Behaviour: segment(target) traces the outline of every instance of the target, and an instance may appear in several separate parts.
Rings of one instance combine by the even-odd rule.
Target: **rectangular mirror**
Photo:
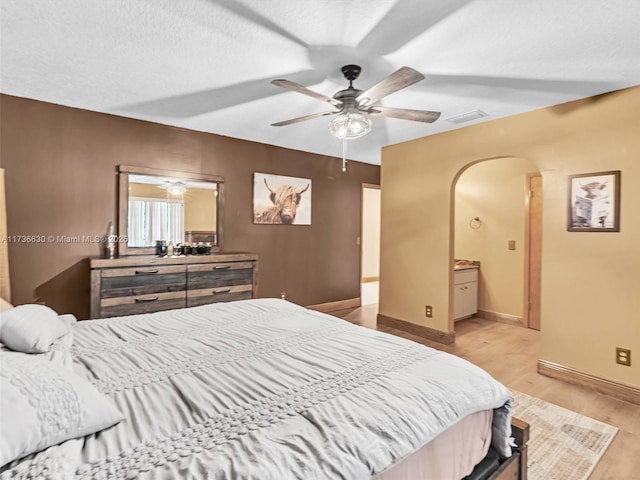
[[[157,241],[171,242],[174,246],[180,244],[203,244],[211,247],[210,251],[222,251],[223,188],[225,178],[218,176],[152,169],[143,167],[121,166],[118,169],[118,236],[127,236],[127,242],[118,244],[119,255],[155,254]]]

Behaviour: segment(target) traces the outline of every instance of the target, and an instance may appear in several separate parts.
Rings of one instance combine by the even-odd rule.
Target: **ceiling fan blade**
[[[425,78],[421,73],[409,67],[404,66],[399,69],[375,85],[358,96],[356,100],[363,106],[371,105],[388,95],[411,85]]]
[[[292,119],[271,124],[271,126],[284,126],[304,121],[312,119],[334,114],[339,112],[327,111],[329,112],[324,112],[312,114]]]
[[[267,77],[241,82],[237,82],[230,85],[162,98],[124,105],[116,107],[115,113],[127,116],[132,114],[136,116],[153,117],[188,118],[267,98],[279,93],[278,89],[274,88],[268,83],[272,77]],[[314,84],[322,81],[323,76],[314,70],[305,70],[285,74],[290,78],[303,83]]]
[[[457,11],[464,9],[473,0],[448,0],[444,2],[424,2],[424,0],[404,0],[395,2],[394,4],[380,20],[366,35],[357,46],[358,50],[372,57],[380,58],[397,51],[414,40],[430,32],[432,28],[440,22],[456,15]],[[419,16],[415,12],[420,12]],[[402,24],[402,28],[397,27]]]
[[[374,116],[378,116],[423,122],[426,123],[432,123],[440,117],[441,112],[406,109],[395,108],[379,106],[369,108],[368,113]]]
[[[322,101],[330,103],[337,106],[341,106],[342,102],[338,100],[319,93],[311,90],[297,83],[284,79],[277,79],[270,82],[277,86],[303,94]]]

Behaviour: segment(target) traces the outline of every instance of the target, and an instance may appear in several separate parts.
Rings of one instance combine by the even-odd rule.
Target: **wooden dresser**
[[[217,253],[209,255],[199,255],[164,258],[156,256],[134,255],[112,259],[92,258],[90,262],[91,270],[91,319],[146,313],[195,306],[211,303],[254,298],[257,294],[257,255],[248,253]]]

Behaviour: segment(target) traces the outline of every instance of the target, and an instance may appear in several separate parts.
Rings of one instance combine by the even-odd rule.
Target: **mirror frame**
[[[197,173],[191,173],[134,166],[121,165],[117,167],[118,184],[117,205],[117,216],[118,236],[127,236],[129,183],[129,174],[172,177],[188,180],[194,180],[218,183],[217,192],[218,190],[217,201],[216,224],[217,245],[211,247],[211,252],[220,252],[223,248],[224,202],[224,177],[213,175]],[[130,247],[124,242],[118,244],[118,255],[155,255],[155,246],[149,247]]]

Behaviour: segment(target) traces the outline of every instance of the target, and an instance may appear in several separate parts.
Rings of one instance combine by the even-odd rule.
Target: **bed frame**
[[[451,429],[444,431],[432,441],[405,457],[374,479],[379,480],[434,480],[438,478],[453,478],[469,468],[470,455],[479,455],[483,446],[478,445],[474,454],[468,453],[466,458],[457,458],[465,453],[456,450],[459,443],[464,442],[469,432],[477,430],[479,425],[477,415],[485,412],[478,412],[465,418]],[[527,480],[527,445],[529,438],[529,425],[519,419],[512,417],[512,435],[516,446],[512,448],[512,455],[508,458],[501,457],[494,448],[490,448],[483,459],[477,464],[471,473],[462,479],[456,477],[456,480]],[[482,417],[481,422],[486,421],[486,417]],[[485,438],[484,442],[491,441]],[[488,445],[484,444],[485,450]]]
[[[512,421],[512,434],[518,447],[514,447],[512,456],[501,463],[499,467],[487,480],[527,480],[527,460],[528,456],[527,446],[529,439],[529,424],[513,416]]]

